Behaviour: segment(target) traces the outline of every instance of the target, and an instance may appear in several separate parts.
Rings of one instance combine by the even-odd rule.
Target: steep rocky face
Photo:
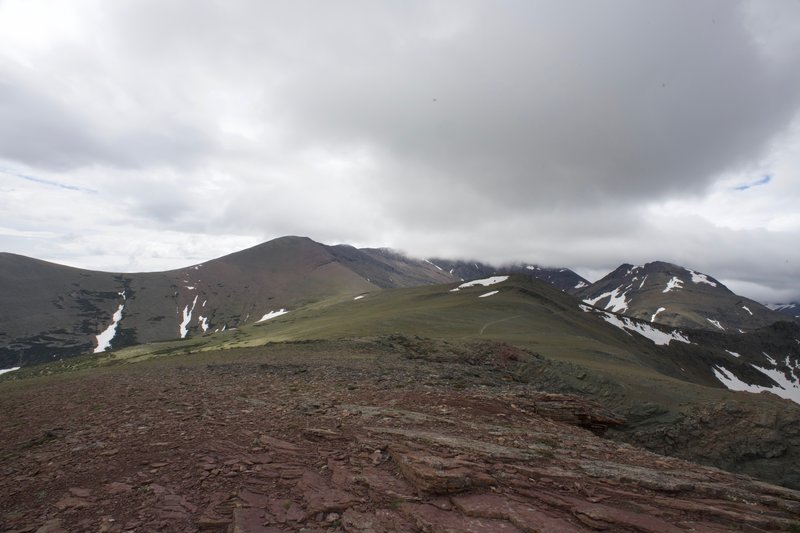
[[[771,480],[786,486],[800,488],[800,411],[795,404],[786,399],[785,409],[776,409],[772,403],[761,402],[758,398],[741,397],[710,405],[697,404],[682,407],[669,423],[658,423],[659,415],[665,415],[653,405],[643,405],[624,412],[629,418],[627,426],[613,433],[615,437],[658,453],[685,458],[705,464]]]
[[[576,296],[586,303],[606,310],[647,321],[678,327],[704,329],[734,332],[755,330],[786,318],[754,301],[737,295],[711,276],[675,265],[662,262],[654,262],[639,266],[624,264],[600,280],[576,292]]]
[[[532,265],[519,264],[500,266],[495,266],[478,262],[456,261],[433,258],[430,263],[462,280],[466,281],[498,275],[521,274],[546,282],[562,291],[569,292],[589,286],[589,282],[570,269],[564,268],[551,268]]]

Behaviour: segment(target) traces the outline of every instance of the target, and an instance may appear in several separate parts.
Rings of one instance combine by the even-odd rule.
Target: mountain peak
[[[678,327],[717,330],[750,331],[773,323],[782,318],[760,304],[735,294],[713,277],[685,267],[664,261],[654,261],[638,266],[625,263],[597,282],[575,293],[586,303],[639,319]]]

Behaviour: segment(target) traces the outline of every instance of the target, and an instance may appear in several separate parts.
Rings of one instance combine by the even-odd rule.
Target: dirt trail
[[[599,530],[666,532],[670,531],[787,530],[800,524],[800,493],[675,459],[660,456],[597,436],[615,417],[598,407],[567,395],[543,395],[487,369],[477,382],[464,381],[475,368],[418,361],[378,345],[318,343],[232,351],[215,355],[192,355],[106,369],[0,384],[0,530],[26,532],[218,531],[243,532],[322,531],[550,532]]]
[[[488,322],[482,326],[481,331],[480,329],[479,335],[483,335],[487,327],[500,323],[514,319],[519,317],[521,315],[514,315],[516,316],[509,317],[502,319],[494,321]]]

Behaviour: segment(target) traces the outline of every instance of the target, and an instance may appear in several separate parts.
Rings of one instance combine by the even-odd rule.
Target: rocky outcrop
[[[511,381],[504,386],[464,388],[435,385],[430,368],[401,356],[385,354],[367,360],[363,352],[313,345],[276,346],[224,352],[224,365],[215,360],[221,354],[197,354],[73,374],[0,383],[0,531],[188,531],[237,532],[332,531],[356,532],[429,531],[457,532],[584,531],[643,532],[749,530],[789,530],[800,522],[800,493],[602,438],[585,428],[617,421],[614,415],[572,396],[539,394]]]
[[[743,398],[710,405],[691,405],[682,407],[676,418],[668,423],[654,424],[645,419],[615,436],[658,453],[691,459],[702,463],[759,477],[773,479],[786,486],[800,489],[800,407],[786,399],[782,410],[775,400],[746,393]]]

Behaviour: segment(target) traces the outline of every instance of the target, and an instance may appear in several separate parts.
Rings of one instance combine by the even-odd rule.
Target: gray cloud
[[[147,253],[160,268],[168,252],[147,242],[160,238],[195,256],[222,250],[208,242],[218,236],[239,243],[289,234],[306,234],[321,241],[396,246],[419,255],[458,256],[497,261],[522,260],[599,272],[622,263],[660,259],[684,263],[762,294],[800,295],[795,248],[800,229],[796,216],[800,154],[790,148],[800,137],[800,32],[794,23],[800,15],[798,2],[704,1],[527,2],[281,3],[247,2],[104,2],[87,0],[66,6],[65,24],[26,38],[25,22],[34,30],[46,21],[0,11],[0,161],[3,167],[42,180],[98,191],[93,198],[11,182],[0,226],[26,232],[93,233],[96,237],[71,240],[65,256],[101,260],[103,246],[117,266],[136,250],[135,268],[144,268]],[[34,216],[15,206],[26,202],[48,207]],[[22,28],[4,36],[2,18]],[[107,235],[131,235],[127,249],[115,249],[121,239]],[[8,244],[24,253],[23,236]],[[765,174],[773,179],[753,188]],[[38,238],[36,251],[48,249]]]

